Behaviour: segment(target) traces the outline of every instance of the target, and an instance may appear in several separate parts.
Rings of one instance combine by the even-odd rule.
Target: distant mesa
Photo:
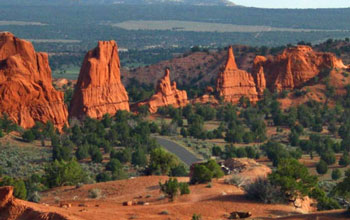
[[[130,111],[128,95],[121,81],[120,72],[120,63],[116,41],[100,41],[97,47],[86,54],[79,76],[71,103],[69,112],[71,117],[81,118],[85,116],[98,119],[102,118],[106,114],[114,115],[119,110],[123,110]]]
[[[49,66],[48,55],[45,53],[36,53],[33,46],[30,42],[19,39],[9,32],[0,32],[0,115],[6,114],[17,124],[24,128],[29,128],[35,125],[35,121],[39,121],[44,123],[51,121],[57,129],[62,129],[65,124],[67,124],[68,112],[64,100],[64,93],[56,91],[52,84],[51,70]]]
[[[261,83],[262,87],[264,84],[262,78],[264,74],[266,82],[266,86],[272,91],[292,90],[299,87],[324,71],[328,71],[332,69],[345,69],[348,67],[343,64],[342,60],[337,58],[334,54],[314,51],[311,47],[300,45],[299,46],[291,47],[284,50],[282,54],[276,56],[266,57],[257,56],[254,62],[253,70],[253,74],[255,77],[257,83]]]
[[[170,70],[166,68],[164,77],[158,81],[156,92],[151,98],[143,102],[141,102],[137,104],[138,106],[147,105],[149,108],[149,112],[152,113],[156,113],[159,107],[172,106],[176,108],[186,106],[188,103],[187,95],[186,91],[178,90],[176,84],[176,82],[171,83],[170,78]]]
[[[231,103],[238,103],[241,97],[246,97],[252,102],[258,101],[258,95],[255,82],[251,74],[243,70],[238,69],[235,59],[232,47],[231,45],[228,50],[227,60],[225,66],[223,67],[218,75],[216,86],[217,91],[219,96],[223,98],[223,101]]]

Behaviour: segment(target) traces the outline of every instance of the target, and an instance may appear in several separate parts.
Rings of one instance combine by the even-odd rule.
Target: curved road
[[[155,137],[158,143],[167,150],[175,155],[182,161],[187,165],[190,166],[194,163],[200,161],[202,160],[199,158],[191,152],[187,150],[187,149],[180,145],[175,142],[171,141],[161,137],[157,137],[158,136]]]

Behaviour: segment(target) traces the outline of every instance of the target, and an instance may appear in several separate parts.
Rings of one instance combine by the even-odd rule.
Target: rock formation
[[[15,199],[13,195],[13,187],[0,187],[0,220],[13,220],[17,219],[26,220],[63,220],[74,219],[72,218],[68,218],[60,214],[53,212],[49,212],[47,207],[39,207],[39,205],[33,204],[19,200]]]
[[[104,114],[109,114],[114,115],[119,110],[124,110],[129,111],[128,95],[120,79],[120,61],[119,59],[117,45],[115,41],[110,41],[104,42],[100,41],[95,49],[89,51],[85,57],[83,64],[81,68],[78,80],[70,107],[70,117],[75,117],[80,118],[84,116],[88,116],[92,118],[102,118]]]
[[[255,80],[259,85],[259,80],[261,80],[261,76],[264,75],[266,79],[266,84],[269,89],[279,91],[286,89],[293,89],[301,86],[308,81],[323,72],[336,68],[343,69],[347,68],[340,59],[336,58],[334,54],[330,53],[316,52],[309,46],[302,46],[298,46],[285,49],[283,53],[274,57],[269,57],[267,58],[258,56],[255,60],[253,70],[253,75],[255,76]]]
[[[224,67],[218,75],[217,81],[217,85],[216,87],[219,94],[225,102],[237,103],[241,97],[246,97],[252,102],[258,101],[258,94],[256,89],[256,85],[253,78],[251,74],[243,70],[238,69],[235,60],[232,47],[229,47],[228,51],[228,55],[226,63]]]
[[[51,121],[57,128],[61,129],[67,122],[68,112],[64,100],[64,96],[62,92],[56,91],[52,84],[51,70],[48,61],[48,55],[45,53],[36,53],[32,43],[16,38],[12,33],[4,32],[0,34],[0,114],[7,114],[11,120],[24,128],[29,128],[34,126],[36,120],[44,123]]]
[[[186,91],[182,91],[177,89],[176,85],[176,81],[171,84],[170,77],[170,70],[166,69],[164,77],[158,81],[156,92],[150,99],[140,103],[138,103],[138,106],[147,105],[149,106],[149,109],[150,113],[156,113],[159,107],[168,106],[172,105],[172,106],[176,108],[186,106],[188,103],[187,95]]]
[[[257,56],[254,61],[254,68],[256,68],[257,69],[253,69],[253,76],[256,86],[259,97],[262,97],[265,89],[266,89],[266,82],[264,70],[263,66],[258,64],[266,61],[266,58],[262,56]]]

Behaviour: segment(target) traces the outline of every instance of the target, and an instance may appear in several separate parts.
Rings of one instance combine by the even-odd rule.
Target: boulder
[[[235,59],[232,47],[230,46],[228,50],[227,60],[225,66],[221,70],[217,78],[216,88],[219,95],[226,102],[234,103],[238,103],[241,97],[247,97],[250,101],[254,103],[258,101],[258,94],[256,89],[256,85],[253,78],[251,74],[243,70],[238,69]]]
[[[97,47],[87,53],[83,62],[71,103],[71,107],[69,112],[71,117],[81,118],[85,116],[98,119],[102,118],[106,114],[114,115],[117,111],[122,110],[130,111],[128,95],[121,81],[120,72],[120,62],[118,54],[118,48],[115,41],[99,41]]]
[[[44,123],[51,121],[57,129],[61,129],[67,124],[68,114],[67,108],[64,102],[64,94],[58,91],[53,87],[52,82],[51,70],[49,66],[48,55],[45,53],[36,53],[33,46],[29,41],[22,40],[7,32],[2,32],[0,35],[0,115],[7,114],[9,118],[19,125],[24,128],[29,128],[35,125],[35,120]]]
[[[183,107],[187,105],[188,103],[187,95],[186,91],[177,89],[176,82],[171,83],[170,78],[170,70],[166,69],[164,77],[158,81],[156,92],[151,98],[145,101],[138,103],[137,106],[147,105],[149,108],[149,112],[152,113],[156,113],[159,107],[172,106],[176,108]]]
[[[230,213],[229,219],[243,219],[248,218],[252,216],[252,213],[250,212],[239,212],[235,211],[235,212]]]
[[[332,69],[345,69],[348,67],[343,64],[342,60],[338,59],[334,54],[314,51],[310,46],[299,45],[297,46],[288,48],[284,50],[282,54],[276,56],[264,57],[259,56],[255,58],[253,69],[253,74],[258,87],[263,85],[262,75],[264,75],[266,83],[266,87],[273,91],[280,91],[288,89],[291,90],[300,87],[311,79],[312,79],[316,76],[322,77],[328,73]],[[262,81],[261,85],[259,81]]]

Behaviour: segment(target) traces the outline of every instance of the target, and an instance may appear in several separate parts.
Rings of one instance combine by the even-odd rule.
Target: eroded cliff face
[[[186,91],[178,90],[176,84],[176,82],[171,83],[170,78],[170,70],[166,68],[165,74],[162,79],[159,80],[156,88],[156,92],[150,99],[145,101],[138,104],[138,106],[147,105],[149,108],[150,113],[156,113],[159,107],[163,107],[172,105],[173,107],[177,108],[186,106],[188,103],[187,95]]]
[[[220,97],[222,97],[225,102],[236,103],[240,100],[241,97],[246,97],[252,102],[258,101],[258,94],[256,89],[256,85],[253,78],[251,74],[243,70],[238,69],[235,60],[232,47],[229,47],[228,52],[227,59],[226,63],[224,67],[218,75],[216,88],[218,93]]]
[[[78,80],[70,107],[70,117],[75,117],[80,118],[86,116],[97,119],[101,118],[106,114],[114,115],[117,111],[122,110],[130,111],[128,95],[120,79],[120,63],[116,41],[100,41],[95,49],[89,51],[85,57],[83,64],[81,68]]]
[[[36,53],[33,46],[30,42],[22,40],[7,32],[0,33],[0,114],[7,114],[9,118],[22,127],[27,128],[34,126],[36,120],[44,123],[51,121],[60,130],[67,122],[68,114],[66,105],[64,103],[64,94],[56,90],[52,85],[51,70],[49,66],[48,57],[47,53]]]
[[[347,68],[340,59],[338,59],[335,55],[331,53],[315,52],[311,47],[299,45],[298,46],[285,49],[283,53],[274,57],[268,57],[268,58],[259,56],[255,59],[253,69],[253,74],[258,85],[261,80],[261,76],[264,75],[267,88],[273,91],[280,91],[288,89],[292,90],[293,89],[301,86],[311,79],[325,71],[329,71],[336,68],[343,69]]]

